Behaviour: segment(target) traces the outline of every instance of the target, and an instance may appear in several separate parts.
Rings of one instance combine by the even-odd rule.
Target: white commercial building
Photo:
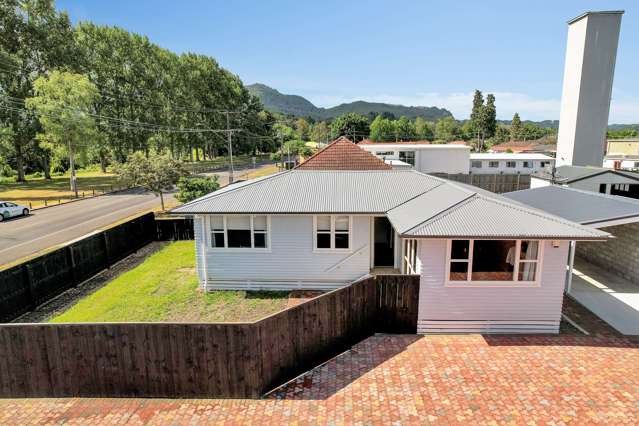
[[[366,141],[358,143],[359,147],[377,156],[393,166],[393,168],[405,168],[409,165],[419,172],[429,173],[469,174],[469,167],[470,147],[463,145],[419,143],[408,143],[397,142],[381,143]]]
[[[472,153],[470,156],[470,172],[474,174],[530,174],[552,168],[554,162],[553,158],[543,154],[529,153]]]

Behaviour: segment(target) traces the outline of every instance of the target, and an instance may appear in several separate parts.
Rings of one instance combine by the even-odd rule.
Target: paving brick
[[[374,336],[360,343],[347,352],[273,392],[261,400],[80,399],[44,399],[0,400],[0,424],[120,424],[141,425],[214,423],[219,424],[451,424],[635,424],[639,422],[639,342],[611,335],[600,334],[596,336],[563,335],[559,336],[498,336],[462,335],[410,336],[406,335]]]

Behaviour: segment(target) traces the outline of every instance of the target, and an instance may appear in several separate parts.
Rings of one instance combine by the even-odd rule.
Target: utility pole
[[[229,163],[229,184],[232,184],[234,179],[233,153],[232,152],[232,132],[230,128],[230,120],[229,116],[230,112],[226,111],[225,113],[226,117],[226,121],[227,127],[226,131],[228,140]]]

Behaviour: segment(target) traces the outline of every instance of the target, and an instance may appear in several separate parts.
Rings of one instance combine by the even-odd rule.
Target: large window
[[[448,281],[454,283],[483,282],[487,283],[512,282],[532,283],[538,281],[540,252],[540,241],[524,240],[453,240],[449,242],[448,263]]]
[[[509,168],[516,168],[516,162],[514,161],[506,161],[506,167]]]
[[[210,216],[210,244],[212,248],[235,248],[242,249],[253,248],[264,249],[268,248],[268,217],[263,215],[251,216]]]
[[[400,151],[399,154],[399,160],[409,164],[413,166],[415,166],[415,152],[413,151]]]
[[[499,168],[499,161],[489,161],[489,167],[492,168]]]
[[[482,161],[474,160],[471,163],[471,167],[474,168],[482,168]]]
[[[349,250],[351,247],[351,216],[332,216],[327,215],[323,216],[314,216],[314,248],[318,250]]]

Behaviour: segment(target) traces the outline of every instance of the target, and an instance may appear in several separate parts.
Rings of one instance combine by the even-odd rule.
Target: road
[[[78,201],[33,211],[30,216],[15,218],[0,222],[0,266],[43,250],[75,239],[116,222],[129,216],[151,210],[160,206],[160,199],[154,195],[138,189],[130,190]],[[172,196],[167,195],[164,201],[170,200]]]
[[[243,166],[234,170],[234,179],[235,181],[246,178],[245,175],[250,172],[259,170],[262,168],[275,164],[275,162],[270,160],[267,160],[257,163],[255,169],[250,166]],[[217,175],[220,186],[224,186],[228,185],[229,181],[229,174],[228,167],[217,169],[209,172],[199,173],[202,175],[208,176]]]

